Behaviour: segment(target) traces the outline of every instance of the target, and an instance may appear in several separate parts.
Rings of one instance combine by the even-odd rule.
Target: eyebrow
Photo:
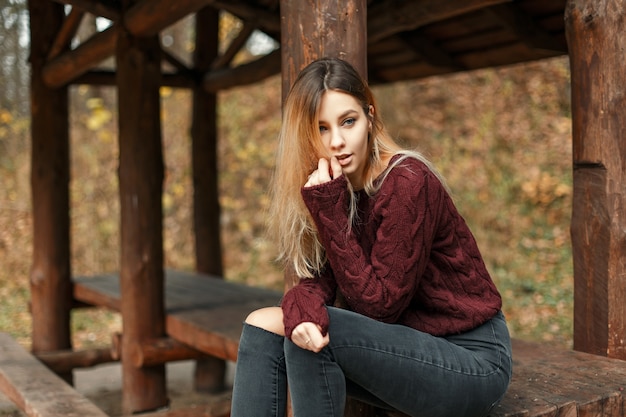
[[[352,109],[348,109],[337,117],[338,120],[340,120],[346,117],[352,113],[357,113],[358,115],[358,110]],[[319,119],[320,122],[325,122],[321,119]]]

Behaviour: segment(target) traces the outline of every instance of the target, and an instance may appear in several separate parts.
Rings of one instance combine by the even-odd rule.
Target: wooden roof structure
[[[161,197],[163,177],[159,89],[163,84],[193,90],[192,138],[196,257],[198,272],[221,276],[215,113],[217,90],[255,82],[281,72],[285,93],[299,70],[310,61],[321,56],[336,56],[348,60],[373,83],[388,83],[569,54],[572,80],[574,198],[572,224],[575,279],[574,348],[580,351],[626,359],[626,144],[625,136],[626,78],[623,63],[626,38],[622,32],[626,18],[625,0],[323,0],[312,2],[298,0],[30,0],[31,37],[32,153],[31,178],[33,202],[33,264],[31,278],[34,353],[71,349],[68,312],[75,306],[70,258],[68,85],[83,83],[117,86],[119,104],[120,262],[120,309],[124,322],[124,335],[120,342],[123,357],[132,357],[165,334],[163,250]],[[125,412],[151,410],[164,405],[164,369],[157,366],[139,367],[123,360]],[[195,48],[191,65],[184,63],[160,44],[159,32],[189,14],[195,18]],[[275,39],[281,48],[236,67],[231,62],[255,29]],[[221,54],[218,47],[218,17],[225,10],[243,21],[241,32]],[[77,46],[72,41],[85,13],[107,18],[113,25]],[[115,57],[115,70],[97,67],[108,57]],[[208,362],[209,369],[218,369],[220,365]]]
[[[434,1],[367,0],[366,6],[368,78],[371,84],[387,83],[455,72],[518,63],[566,54],[567,48],[563,15],[566,0],[532,0],[516,1],[506,0]],[[56,39],[43,73],[44,79],[49,86],[56,87],[69,83],[113,83],[112,74],[95,69],[102,60],[113,55],[119,27],[123,25],[135,36],[142,37],[155,35],[183,17],[204,7],[210,7],[231,13],[243,22],[241,33],[219,60],[214,61],[210,69],[199,75],[196,68],[188,68],[167,52],[164,57],[177,70],[164,74],[163,85],[191,87],[196,81],[189,75],[194,73],[203,77],[205,90],[216,91],[233,86],[254,82],[280,72],[281,51],[275,51],[254,61],[238,67],[230,67],[230,62],[254,30],[260,30],[281,44],[281,17],[278,0],[246,0],[232,1],[188,0],[179,1],[163,0],[136,2],[123,13],[120,0],[67,0],[59,2],[74,5]],[[113,27],[96,34],[82,44],[62,53],[73,36],[82,16],[86,12],[109,19],[113,22]],[[319,38],[345,36],[334,32],[330,26],[320,28]],[[312,7],[303,1],[298,7],[304,9]]]

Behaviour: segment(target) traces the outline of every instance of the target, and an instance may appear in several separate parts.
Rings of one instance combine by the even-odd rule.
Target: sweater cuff
[[[307,206],[315,205],[317,207],[336,206],[340,199],[344,197],[347,190],[347,179],[344,174],[328,182],[308,187],[301,187],[301,194]]]
[[[311,322],[320,326],[322,335],[326,335],[329,327],[329,319],[327,310],[324,302],[318,295],[308,291],[302,291],[297,285],[287,292],[282,301],[281,307],[283,311],[283,320],[285,335],[290,340],[294,329],[300,324],[304,322]]]

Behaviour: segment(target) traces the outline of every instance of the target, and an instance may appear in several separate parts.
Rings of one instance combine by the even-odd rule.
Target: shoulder
[[[426,186],[444,189],[440,179],[433,169],[429,162],[421,159],[416,155],[409,153],[404,154],[400,153],[393,156],[390,160],[386,171],[381,177],[380,190],[399,187],[408,187],[415,191],[419,190],[420,186]]]

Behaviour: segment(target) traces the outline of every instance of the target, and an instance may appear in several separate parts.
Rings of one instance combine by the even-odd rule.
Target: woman
[[[272,227],[278,236],[281,257],[299,278],[299,282],[285,294],[280,307],[270,307],[252,312],[244,322],[233,389],[232,416],[285,416],[288,386],[295,417],[342,416],[347,395],[381,407],[399,410],[412,416],[486,416],[507,390],[511,375],[511,354],[509,334],[501,310],[501,298],[486,269],[472,233],[456,209],[439,174],[420,154],[400,149],[384,129],[371,90],[351,65],[339,59],[321,59],[310,64],[300,73],[286,100],[273,191]],[[346,308],[332,307],[339,298]]]

